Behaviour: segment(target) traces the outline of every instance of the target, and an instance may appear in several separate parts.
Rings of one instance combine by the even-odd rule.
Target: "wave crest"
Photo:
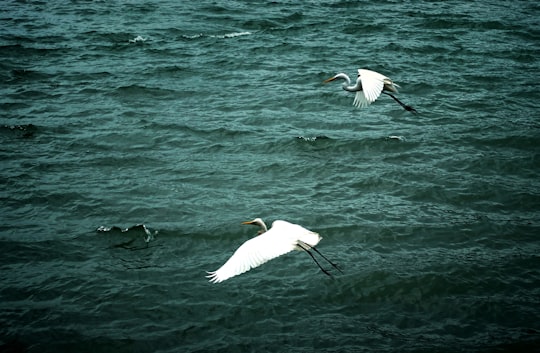
[[[116,226],[109,227],[105,226],[101,226],[96,229],[97,232],[104,233],[118,234],[125,233],[129,233],[136,236],[135,238],[142,235],[145,242],[147,244],[155,239],[155,237],[159,232],[156,230],[152,231],[148,229],[148,227],[144,224],[139,224],[127,228],[123,228]]]

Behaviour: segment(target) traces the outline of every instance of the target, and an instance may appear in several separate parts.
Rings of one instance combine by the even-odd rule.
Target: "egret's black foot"
[[[404,105],[404,109],[415,114],[419,113],[417,111],[417,110],[410,106],[406,105],[405,107]]]
[[[332,264],[332,266],[336,269],[342,274],[343,274],[343,272],[339,265],[337,264]]]
[[[322,268],[321,267],[321,271],[328,276],[332,278],[333,278],[332,274],[326,270]]]

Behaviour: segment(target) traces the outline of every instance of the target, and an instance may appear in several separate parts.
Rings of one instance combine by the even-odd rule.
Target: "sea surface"
[[[540,345],[540,3],[533,1],[271,1],[5,1],[0,12],[0,352],[539,352]],[[323,262],[333,276],[324,275],[308,255],[295,251],[219,284],[209,283],[206,274],[219,268],[243,242],[257,234],[257,228],[240,223],[261,216],[269,225],[280,218],[318,232],[323,238],[317,249],[341,267],[343,274]],[[396,97],[419,112],[406,111],[385,94],[368,108],[353,108],[354,95],[324,80],[342,71],[355,79],[358,67],[374,70],[392,78],[401,88]]]

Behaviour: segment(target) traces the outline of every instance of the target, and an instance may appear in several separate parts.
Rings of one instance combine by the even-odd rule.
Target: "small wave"
[[[12,132],[17,134],[21,137],[24,138],[28,138],[33,137],[35,132],[37,131],[37,127],[35,125],[31,124],[24,124],[22,125],[5,125],[1,126],[1,130],[8,132],[6,131]]]
[[[253,33],[245,31],[247,32],[237,32],[229,33],[222,35],[217,35],[211,36],[209,37],[216,38],[231,38],[248,35],[250,35]]]
[[[387,137],[388,139],[393,140],[404,141],[406,140],[404,136],[391,135]]]
[[[187,39],[195,39],[200,38],[204,36],[204,34],[200,33],[192,35],[182,35],[182,38]]]
[[[208,35],[201,33],[190,35],[182,35],[183,38],[188,39],[196,39],[205,37],[212,38],[224,39],[233,38],[241,36],[250,35],[253,33],[249,32],[245,31],[247,32],[235,32],[218,35]]]
[[[149,230],[145,224],[139,224],[127,228],[123,228],[116,226],[109,227],[105,226],[101,226],[96,229],[97,232],[104,233],[109,233],[113,234],[118,233],[128,233],[138,235],[143,235],[144,240],[147,244],[155,239],[158,232],[157,230],[153,231]],[[142,231],[142,234],[138,234],[138,233]]]
[[[306,141],[311,142],[318,140],[326,139],[330,139],[329,137],[324,135],[319,135],[321,136],[304,137],[306,136],[298,136],[295,138]]]
[[[129,43],[142,43],[146,41],[147,41],[148,38],[145,38],[139,35],[140,36],[138,36],[133,39],[129,39]]]

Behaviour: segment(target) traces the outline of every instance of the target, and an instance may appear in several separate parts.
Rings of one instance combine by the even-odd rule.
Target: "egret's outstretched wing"
[[[280,220],[277,220],[272,223],[272,229],[278,237],[285,238],[289,239],[289,241],[293,241],[296,246],[299,240],[306,244],[310,245],[311,247],[315,246],[319,243],[322,238],[318,233],[309,230],[299,225],[284,221]],[[302,250],[300,249],[296,248],[298,250]]]
[[[270,260],[285,254],[293,250],[298,249],[297,245],[298,239],[312,246],[316,245],[320,239],[319,235],[300,226],[283,221],[276,221],[270,230],[247,241],[239,247],[228,261],[216,271],[209,272],[208,278],[214,283],[218,283],[245,272],[251,269],[259,266]]]
[[[368,106],[368,105],[372,103],[366,99],[368,98],[366,98],[363,91],[357,91],[355,95],[355,97],[353,103],[354,106],[361,108]]]
[[[389,79],[383,75],[373,71],[364,69],[359,69],[358,72],[362,85],[362,91],[357,91],[353,104],[358,107],[364,107],[370,104],[376,100],[380,95],[383,89],[385,83],[385,79]]]

